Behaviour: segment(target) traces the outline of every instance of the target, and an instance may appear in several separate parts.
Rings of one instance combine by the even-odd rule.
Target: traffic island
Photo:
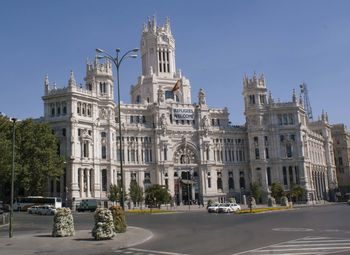
[[[244,209],[236,212],[236,214],[246,214],[255,213],[253,214],[260,213],[264,213],[278,211],[283,211],[292,209],[292,207],[263,207],[265,208],[260,208]]]
[[[1,249],[1,254],[12,255],[25,255],[48,254],[52,255],[65,254],[81,254],[83,250],[84,255],[87,255],[99,253],[101,254],[113,252],[118,249],[134,246],[142,243],[150,239],[153,235],[151,231],[136,227],[128,227],[126,233],[119,233],[114,239],[97,241],[91,236],[91,230],[83,230],[75,231],[75,236],[71,236],[62,238],[53,238],[50,233],[31,234],[19,235],[15,234],[13,238],[4,237],[0,237]]]

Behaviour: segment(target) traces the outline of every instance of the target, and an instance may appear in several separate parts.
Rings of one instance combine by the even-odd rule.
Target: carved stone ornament
[[[107,117],[107,110],[105,108],[101,108],[103,109],[100,109],[100,111],[99,115],[100,119],[106,119]]]

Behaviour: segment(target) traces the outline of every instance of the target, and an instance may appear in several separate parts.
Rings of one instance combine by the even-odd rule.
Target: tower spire
[[[77,85],[76,84],[76,83],[73,71],[71,69],[70,73],[70,77],[68,83],[69,88],[71,88]]]
[[[44,83],[45,91],[45,95],[47,95],[49,90],[49,83],[48,74],[45,75]]]

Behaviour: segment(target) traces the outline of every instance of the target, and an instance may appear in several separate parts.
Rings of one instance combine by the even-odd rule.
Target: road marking
[[[137,255],[135,254],[144,255],[187,255],[189,254],[177,253],[162,251],[150,250],[134,248],[128,248],[124,249],[116,250],[115,253],[120,254],[130,254]]]
[[[275,231],[279,231],[294,232],[307,232],[314,231],[313,229],[305,228],[274,228],[271,230]]]
[[[337,252],[350,251],[350,239],[335,238],[329,237],[306,237],[298,239],[289,241],[263,247],[238,253],[232,255],[267,255],[324,255],[333,253]]]

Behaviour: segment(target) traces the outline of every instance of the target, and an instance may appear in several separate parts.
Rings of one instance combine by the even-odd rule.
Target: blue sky
[[[29,1],[5,0],[0,3],[0,112],[21,118],[42,116],[43,112],[42,98],[44,90],[43,83],[45,74],[49,75],[50,82],[56,82],[58,86],[67,86],[70,70],[74,71],[77,83],[83,83],[86,59],[94,59],[94,48],[102,48],[111,52],[116,48],[127,50],[139,46],[142,27],[148,16],[156,15],[158,23],[163,24],[166,16],[170,17],[172,29],[176,42],[176,64],[185,76],[190,79],[192,90],[192,100],[196,103],[199,87],[206,91],[208,105],[217,108],[228,107],[232,124],[244,124],[242,89],[242,78],[244,74],[252,75],[254,71],[265,74],[267,85],[275,99],[279,98],[283,101],[290,101],[293,88],[298,89],[300,82],[307,82],[314,118],[321,114],[322,109],[328,112],[331,123],[344,123],[350,127],[350,116],[347,112],[350,93],[350,1],[297,0],[291,1],[280,0],[272,1],[223,1],[153,1],[149,0],[137,1],[105,1],[33,0]],[[121,68],[122,101],[130,103],[130,85],[135,84],[140,73],[141,60],[137,59],[124,62]]]

